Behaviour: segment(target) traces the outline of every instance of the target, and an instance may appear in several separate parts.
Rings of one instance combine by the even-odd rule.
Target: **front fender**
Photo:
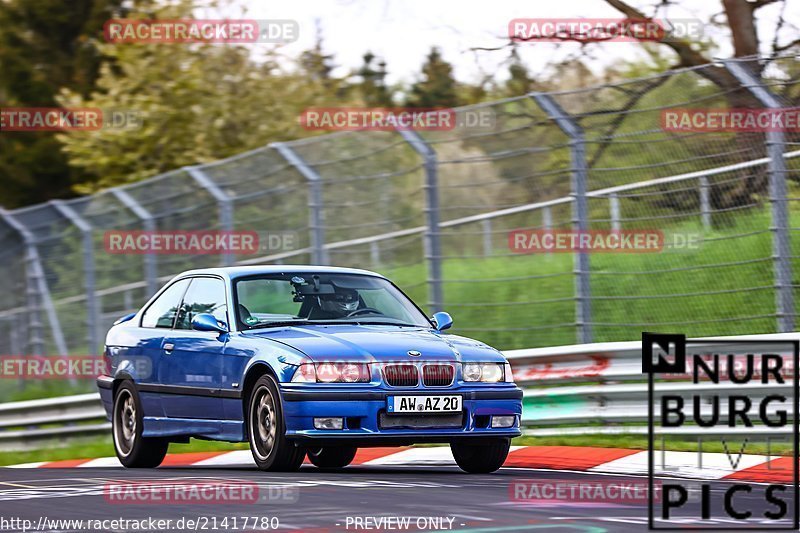
[[[306,354],[288,345],[266,339],[250,338],[240,336],[229,344],[226,350],[223,374],[230,377],[232,382],[238,382],[240,390],[245,394],[247,393],[247,386],[265,372],[271,373],[280,384],[290,381],[297,366],[308,360]]]
[[[308,358],[302,353],[289,347],[284,348],[280,347],[270,346],[271,349],[263,348],[249,354],[241,374],[240,386],[242,401],[240,408],[226,407],[230,412],[230,416],[239,416],[239,412],[245,409],[251,389],[258,378],[266,373],[272,375],[278,383],[286,383],[290,381],[297,367]]]
[[[279,383],[285,383],[290,381],[297,366],[271,361],[267,358],[258,358],[250,361],[244,371],[243,382],[248,382],[251,375],[261,375],[266,372],[272,374]]]

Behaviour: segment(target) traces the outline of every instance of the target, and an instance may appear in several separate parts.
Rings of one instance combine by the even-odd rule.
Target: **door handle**
[[[167,343],[165,344],[164,344],[163,348],[166,354],[169,355],[172,351],[174,348],[174,344],[172,343]]]

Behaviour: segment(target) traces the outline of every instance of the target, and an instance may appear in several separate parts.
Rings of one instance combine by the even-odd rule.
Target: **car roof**
[[[324,266],[304,265],[252,265],[250,266],[237,266],[196,269],[183,272],[175,277],[193,276],[207,274],[217,275],[229,279],[233,279],[262,274],[305,273],[315,272],[316,273],[349,274],[355,274],[366,275],[384,278],[384,276],[374,272],[360,269]]]

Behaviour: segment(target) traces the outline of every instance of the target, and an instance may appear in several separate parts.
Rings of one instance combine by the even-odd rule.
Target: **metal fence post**
[[[21,347],[20,336],[21,338],[20,332],[15,322],[15,318],[13,315],[7,319],[8,324],[9,328],[9,346],[10,350],[8,353],[16,355],[20,355],[23,353],[23,349]]]
[[[700,189],[700,201],[701,219],[702,225],[705,231],[709,231],[711,228],[711,216],[710,193],[708,178],[704,176],[699,179]]]
[[[768,158],[769,194],[772,210],[773,258],[774,262],[774,282],[776,293],[776,311],[778,322],[778,332],[790,332],[794,330],[794,310],[791,259],[791,243],[786,180],[787,169],[784,157],[785,145],[785,135],[783,131],[766,131],[766,145]],[[768,109],[779,110],[784,108],[777,96],[770,92],[750,70],[734,59],[723,62],[730,73]]]
[[[376,267],[380,266],[381,260],[380,247],[379,242],[373,240],[370,244],[370,260],[373,266]]]
[[[542,224],[544,229],[548,230],[552,229],[552,211],[550,207],[544,207],[542,210]]]
[[[398,129],[400,135],[423,159],[425,174],[425,183],[424,187],[426,202],[425,212],[426,216],[425,247],[425,254],[429,269],[428,279],[429,285],[429,306],[433,312],[441,311],[443,306],[442,269],[441,261],[442,257],[439,221],[438,172],[438,162],[435,150],[414,130]]]
[[[59,355],[67,356],[67,347],[54,305],[52,301],[34,236],[26,227],[5,210],[0,209],[0,217],[21,236],[25,244],[25,260],[26,292],[29,312],[30,334],[29,345],[31,355],[45,355],[45,342],[43,336],[43,324],[41,320],[42,306],[47,316],[53,336],[54,344]]]
[[[60,200],[54,200],[49,203],[64,217],[72,223],[81,233],[83,252],[84,278],[84,287],[86,292],[87,330],[87,342],[89,354],[93,354],[99,347],[98,332],[100,325],[100,311],[96,289],[96,277],[94,255],[94,246],[92,233],[93,227],[71,207]]]
[[[199,166],[188,166],[184,168],[191,177],[214,198],[218,205],[218,210],[219,224],[222,231],[233,231],[234,227],[233,220],[233,210],[232,199],[212,180],[203,171]],[[222,254],[221,260],[222,266],[231,266],[234,262],[234,256],[229,249]]]
[[[533,99],[555,122],[562,131],[570,138],[571,160],[571,194],[574,198],[572,214],[572,228],[582,233],[588,230],[588,209],[586,192],[587,184],[587,172],[584,134],[582,129],[575,121],[548,93],[529,93]],[[590,259],[587,251],[579,250],[574,254],[574,272],[576,276],[576,323],[578,330],[578,343],[592,343],[592,325],[590,279]]]
[[[322,190],[322,180],[319,174],[309,165],[292,149],[286,143],[272,143],[272,147],[307,180],[309,191],[308,199],[310,236],[313,262],[319,265],[329,265],[328,253],[325,247],[325,232],[323,212],[324,204]]]
[[[139,204],[128,192],[123,189],[113,187],[110,191],[112,195],[141,220],[145,231],[155,232],[155,220],[148,210]],[[156,256],[152,253],[148,253],[144,255],[145,280],[147,288],[148,296],[153,295],[157,292],[158,288]]]
[[[620,205],[618,196],[613,192],[609,197],[610,216],[611,222],[611,229],[614,231],[621,231],[621,222]]]
[[[482,221],[483,239],[483,255],[486,257],[490,257],[493,253],[493,244],[492,223],[491,219],[487,218]]]

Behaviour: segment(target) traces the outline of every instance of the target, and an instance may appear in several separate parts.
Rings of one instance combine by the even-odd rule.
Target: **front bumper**
[[[288,438],[304,441],[312,441],[316,444],[347,442],[352,445],[387,444],[429,442],[449,442],[460,438],[515,437],[521,434],[519,424],[522,407],[522,391],[515,386],[499,386],[457,387],[445,389],[421,389],[347,388],[337,387],[282,384],[281,389]],[[462,416],[458,427],[381,427],[381,417],[386,415],[387,397],[398,395],[460,395],[462,399]],[[344,428],[340,430],[315,430],[313,422],[314,417],[340,417],[344,419]],[[492,415],[516,415],[516,421],[513,427],[503,428],[491,428]],[[418,415],[427,418],[440,416],[434,414]]]

